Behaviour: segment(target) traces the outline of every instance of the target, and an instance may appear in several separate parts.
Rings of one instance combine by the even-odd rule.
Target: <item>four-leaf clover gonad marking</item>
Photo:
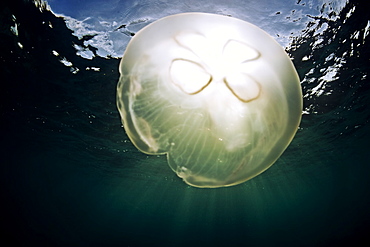
[[[251,47],[244,43],[233,39],[228,40],[222,47],[214,47],[218,45],[212,44],[204,35],[189,33],[182,33],[175,37],[176,43],[188,51],[191,58],[175,58],[172,62],[170,68],[170,75],[172,82],[184,92],[190,95],[198,94],[206,88],[214,81],[222,81],[237,99],[243,102],[249,102],[255,99],[259,96],[261,90],[260,85],[253,77],[248,74],[248,67],[251,62],[256,60],[260,57],[260,53]]]

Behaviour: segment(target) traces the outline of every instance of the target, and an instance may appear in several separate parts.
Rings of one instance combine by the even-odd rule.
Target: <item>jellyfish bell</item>
[[[269,35],[254,25],[238,19],[220,15],[201,13],[183,13],[162,18],[140,30],[129,43],[120,64],[120,77],[117,88],[117,105],[126,132],[134,145],[141,151],[147,154],[166,154],[170,168],[190,186],[211,188],[230,186],[242,183],[258,175],[270,167],[280,156],[294,137],[301,119],[302,97],[298,75],[291,61],[281,46]]]

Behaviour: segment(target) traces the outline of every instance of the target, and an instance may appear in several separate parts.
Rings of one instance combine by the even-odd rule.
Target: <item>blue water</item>
[[[199,189],[188,186],[171,171],[164,156],[148,156],[137,151],[128,139],[121,125],[119,115],[115,105],[115,90],[119,75],[118,70],[119,59],[99,56],[89,59],[78,56],[72,44],[85,45],[66,26],[65,21],[46,10],[42,11],[29,1],[14,1],[1,6],[0,55],[1,95],[1,157],[0,161],[2,241],[10,241],[9,246],[341,246],[358,246],[361,241],[368,241],[370,217],[368,207],[370,200],[370,177],[369,138],[370,104],[368,15],[365,5],[360,2],[349,2],[334,21],[328,18],[312,18],[312,23],[286,47],[301,77],[304,100],[304,112],[301,125],[294,140],[278,161],[264,173],[238,186],[216,189]],[[64,57],[73,65],[67,66],[59,61]],[[13,29],[17,22],[17,36]],[[328,25],[320,34],[319,29]],[[101,68],[97,72],[92,67]]]

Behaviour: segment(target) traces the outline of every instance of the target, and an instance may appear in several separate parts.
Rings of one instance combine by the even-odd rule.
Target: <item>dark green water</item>
[[[369,243],[370,161],[369,154],[370,122],[369,38],[365,31],[369,18],[365,5],[360,2],[349,2],[335,22],[318,18],[316,31],[325,22],[330,27],[319,37],[324,40],[318,45],[313,45],[318,39],[313,28],[307,28],[288,50],[302,80],[305,110],[310,114],[304,114],[300,128],[294,140],[275,165],[259,176],[238,186],[218,189],[199,189],[188,186],[171,171],[164,156],[147,156],[136,150],[125,135],[115,104],[115,89],[118,78],[118,59],[108,59],[99,57],[89,60],[77,56],[72,44],[84,45],[66,27],[64,21],[47,11],[41,11],[27,1],[15,1],[6,5],[1,3],[0,57],[1,93],[1,156],[0,161],[2,242],[9,241],[6,246],[365,246]],[[319,86],[328,70],[340,64],[335,78],[325,84],[325,88]],[[53,49],[73,63],[73,67],[65,67],[53,53]],[[18,23],[18,36],[11,32],[14,22]],[[101,71],[86,70],[85,67],[99,67]],[[323,94],[316,93],[315,88],[323,89]],[[334,59],[328,59],[329,54],[334,54]],[[359,31],[358,38],[353,37]],[[352,14],[348,14],[356,6]]]

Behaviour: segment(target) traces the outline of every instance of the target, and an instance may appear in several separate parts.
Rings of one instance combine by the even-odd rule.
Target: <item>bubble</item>
[[[301,118],[302,106],[302,95],[298,75],[291,61],[280,45],[264,31],[253,25],[242,20],[220,15],[200,13],[185,13],[165,17],[149,25],[138,32],[129,43],[120,64],[120,77],[117,88],[117,104],[125,130],[134,145],[143,153],[155,155],[166,153],[169,165],[187,184],[197,187],[207,187],[211,188],[235,185],[247,181],[269,168],[280,156],[292,140],[296,132]]]

